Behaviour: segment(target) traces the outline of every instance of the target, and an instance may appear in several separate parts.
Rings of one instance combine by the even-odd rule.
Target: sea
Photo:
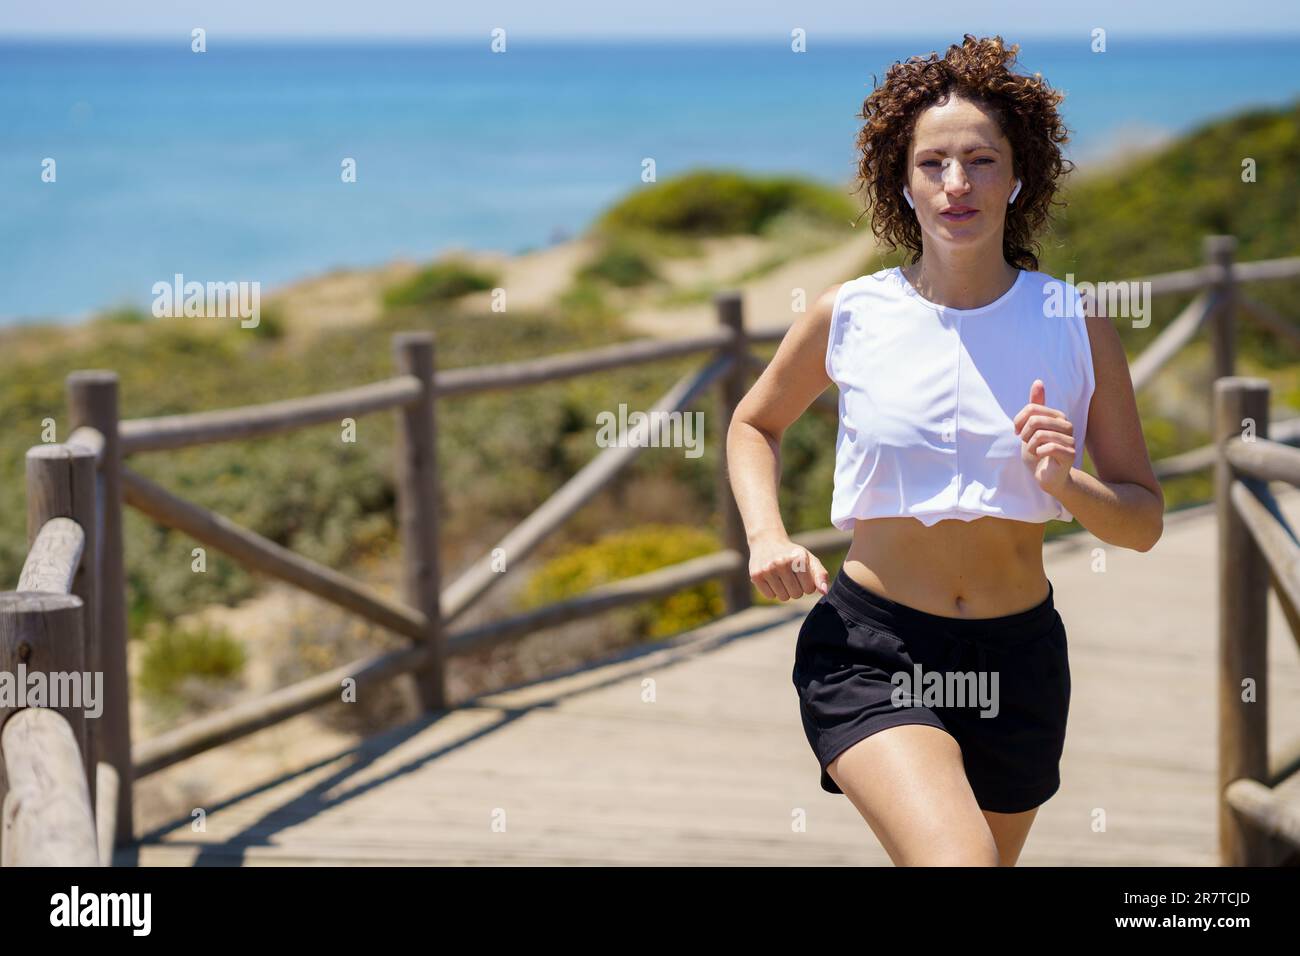
[[[371,267],[399,257],[424,261],[457,248],[519,253],[575,237],[618,199],[670,176],[700,167],[816,177],[851,194],[862,101],[892,62],[942,49],[956,38],[929,37],[850,40],[812,35],[800,52],[782,35],[770,41],[509,41],[503,51],[483,41],[226,40],[210,36],[205,52],[194,52],[188,35],[172,41],[0,38],[0,324],[77,321],[106,308],[148,307],[156,281],[257,281],[264,290],[336,269]],[[1111,34],[1098,52],[1091,36],[1021,40],[1020,70],[1038,73],[1066,94],[1061,109],[1072,136],[1065,153],[1081,168],[1188,132],[1204,122],[1248,109],[1288,105],[1300,94],[1295,37],[1133,38]]]

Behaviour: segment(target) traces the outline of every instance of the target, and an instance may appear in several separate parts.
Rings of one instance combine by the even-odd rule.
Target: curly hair
[[[922,231],[914,213],[905,203],[901,190],[907,181],[907,155],[917,119],[926,107],[946,102],[952,93],[975,102],[989,111],[1012,146],[1015,175],[1023,181],[1016,202],[1007,208],[1002,251],[1009,264],[1032,271],[1038,270],[1036,233],[1048,222],[1055,195],[1059,177],[1074,167],[1061,154],[1059,145],[1068,142],[1068,132],[1056,108],[1065,95],[1045,84],[1040,73],[1029,76],[1012,72],[1020,45],[1005,48],[1001,36],[979,39],[966,33],[960,46],[952,44],[941,59],[936,52],[895,63],[888,69],[883,84],[875,84],[858,117],[866,120],[856,140],[860,155],[856,178],[867,191],[866,210],[872,211],[872,231],[893,250],[902,247],[912,252],[912,264],[920,259]]]

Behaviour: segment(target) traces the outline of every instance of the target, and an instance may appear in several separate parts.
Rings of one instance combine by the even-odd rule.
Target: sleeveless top
[[[987,515],[1035,523],[1074,519],[1066,508],[1037,484],[1031,466],[1021,459],[1022,442],[1011,421],[1028,402],[1034,379],[1043,380],[1046,406],[1063,411],[1074,427],[1075,467],[1082,467],[1089,405],[1096,384],[1082,299],[1073,285],[1037,271],[1020,270],[1012,287],[996,301],[976,309],[953,309],[930,303],[894,267],[844,282],[836,295],[825,361],[827,373],[839,389],[839,419],[831,519],[836,529],[852,530],[856,518],[912,516],[927,526],[952,518],[968,521]]]

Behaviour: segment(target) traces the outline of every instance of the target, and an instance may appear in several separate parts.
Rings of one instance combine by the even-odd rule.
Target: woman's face
[[[924,242],[966,246],[988,243],[1000,250],[1008,201],[1015,184],[1011,147],[995,121],[981,106],[952,94],[946,103],[929,107],[918,117],[908,154],[907,178]]]

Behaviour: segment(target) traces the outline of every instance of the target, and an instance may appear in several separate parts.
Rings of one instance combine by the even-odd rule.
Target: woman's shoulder
[[[837,302],[841,302],[850,294],[876,293],[888,291],[896,291],[900,288],[897,281],[898,267],[885,267],[873,273],[865,274],[846,280],[835,287],[835,298]]]
[[[858,283],[879,286],[891,286],[897,282],[900,270],[899,266],[883,267],[874,273],[863,275],[852,281]]]

